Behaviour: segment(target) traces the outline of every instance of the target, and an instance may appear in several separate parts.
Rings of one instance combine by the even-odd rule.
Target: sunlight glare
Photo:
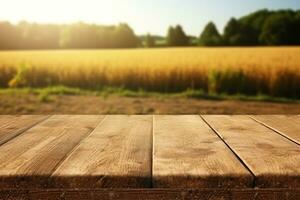
[[[4,20],[8,19],[15,23],[20,21],[25,20],[33,22],[52,23],[67,23],[81,21],[86,21],[86,22],[107,24],[118,23],[120,12],[121,5],[117,2],[121,2],[118,0],[81,0],[77,1],[71,0],[28,0],[25,1],[13,0],[1,2],[0,15],[0,20]]]

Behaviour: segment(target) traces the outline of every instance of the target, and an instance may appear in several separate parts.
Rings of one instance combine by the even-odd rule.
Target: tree
[[[261,33],[266,20],[272,13],[273,12],[266,10],[268,9],[263,9],[245,16],[238,20],[246,27],[251,27],[251,30],[247,33],[249,41],[250,40],[252,44],[253,45],[259,45],[259,37]],[[249,30],[244,30],[247,31]]]
[[[293,24],[294,30],[295,28],[294,33],[294,37],[292,38],[295,38],[295,45],[300,45],[300,11],[298,11],[295,16]]]
[[[60,25],[48,24],[47,24],[28,23],[24,21],[19,23],[16,27],[17,30],[20,35],[21,39],[19,43],[21,49],[55,49],[59,48],[59,44],[60,30],[61,29]]]
[[[218,31],[214,23],[213,22],[209,22],[204,29],[202,33],[199,38],[199,43],[200,45],[209,46],[218,46],[222,44],[222,40],[221,36]]]
[[[226,44],[231,46],[236,45],[240,42],[240,34],[239,36],[240,29],[240,25],[238,21],[234,18],[231,18],[230,20],[225,27],[224,32],[224,38],[226,42]]]
[[[185,33],[183,29],[180,25],[177,25],[175,28],[175,32],[176,44],[174,45],[179,46],[188,46],[189,44],[189,38]]]
[[[17,31],[16,27],[11,24],[7,22],[0,22],[0,49],[15,49],[19,48],[20,35],[19,34]]]
[[[167,45],[170,46],[175,46],[176,42],[175,34],[175,30],[171,25],[168,30],[167,37]]]
[[[65,28],[62,32],[62,34],[60,44],[65,48],[97,48],[97,41],[98,37],[97,32],[98,27],[96,25],[92,25],[83,23],[76,23],[66,27]]]
[[[228,45],[232,45],[236,46],[239,45],[243,46],[248,45],[295,45],[300,44],[300,33],[299,29],[300,25],[298,21],[297,16],[300,11],[296,11],[288,9],[284,10],[271,11],[264,9],[250,14],[239,19],[231,19],[228,23],[224,31],[224,37]]]
[[[0,49],[47,49],[70,48],[132,48],[141,46],[141,40],[135,34],[132,28],[126,24],[120,24],[116,26],[104,26],[93,24],[79,23],[68,25],[42,24],[22,22],[17,25],[10,24],[9,22],[0,22]],[[266,9],[258,11],[237,19],[233,18],[229,20],[224,30],[224,34],[221,36],[216,27],[212,22],[208,24],[198,38],[191,36],[187,36],[181,26],[169,27],[167,35],[167,44],[170,46],[183,46],[199,44],[207,46],[227,45],[232,46],[267,45],[300,45],[300,10],[284,10],[270,11]],[[155,46],[155,41],[159,45],[160,41],[166,39],[160,37],[148,35],[141,37],[148,47]]]
[[[120,24],[117,26],[101,26],[82,23],[78,23],[70,26],[67,26],[61,31],[60,44],[62,48],[132,48],[136,47],[141,44],[139,40],[136,36],[131,28],[126,24]]]
[[[229,45],[230,46],[239,46],[258,45],[254,36],[255,32],[253,28],[247,24],[243,23],[239,21],[234,18],[231,18],[224,30],[224,38],[225,44]]]
[[[149,34],[147,34],[146,37],[145,41],[146,43],[146,47],[149,47],[150,48],[155,46],[155,42],[156,42],[154,37]]]
[[[140,45],[140,41],[138,37],[137,37],[132,29],[126,24],[119,24],[116,29],[114,33],[115,39],[115,47],[122,48],[131,48],[136,47]]]
[[[293,44],[293,33],[292,29],[293,25],[293,20],[291,16],[289,15],[280,14],[276,14],[269,17],[266,21],[263,27],[263,29],[259,39],[262,44],[271,45],[282,45]]]
[[[188,46],[189,44],[189,38],[185,33],[180,25],[177,25],[175,28],[171,26],[168,30],[167,40],[167,44],[170,46]]]

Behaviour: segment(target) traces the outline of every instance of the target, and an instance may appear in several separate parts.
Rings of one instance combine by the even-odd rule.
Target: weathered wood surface
[[[129,116],[125,115],[105,116],[63,115],[61,116],[0,116],[0,199],[133,199],[286,199],[299,199],[300,181],[300,148],[299,141],[300,129],[299,116],[154,116]]]
[[[6,191],[0,191],[0,199],[26,200],[35,200],[39,199],[44,200],[143,200],[141,199],[150,200],[234,200],[232,199],[241,200],[300,200],[300,189],[236,189],[198,189],[194,190],[188,189],[130,189],[132,190],[124,189],[103,189],[93,190],[87,189],[89,190],[47,190],[25,191],[16,190]]]
[[[244,167],[230,150],[218,137],[202,119],[198,116],[155,116],[154,119],[153,135],[154,141],[153,168],[153,186],[157,188],[209,188],[226,187],[230,188],[239,187],[251,187],[253,180],[251,173]]]
[[[4,115],[0,115],[0,145],[1,145],[7,142],[30,128],[43,120],[47,118],[47,116],[37,116],[39,115],[33,116],[34,115],[26,116],[14,116]]]
[[[299,146],[277,133],[246,116],[212,116],[203,116],[204,118],[210,125],[223,139],[252,172],[255,176],[255,186],[265,188],[279,187],[296,188],[300,188],[300,150]]]
[[[258,115],[256,116],[250,116],[253,118],[257,121],[274,130],[288,138],[296,143],[300,145],[300,116],[274,115],[268,116]]]
[[[151,186],[151,168],[152,146],[152,116],[107,116],[104,120],[87,139],[82,142],[76,149],[61,165],[54,173],[52,177],[56,177],[57,182],[61,182],[60,187],[91,188],[146,188]]]
[[[102,116],[54,116],[49,118],[45,121],[28,130],[23,134],[6,143],[0,147],[0,188],[34,188],[47,187],[48,183],[48,179],[61,162],[75,146],[80,143],[83,138],[87,137],[90,133],[102,119]]]

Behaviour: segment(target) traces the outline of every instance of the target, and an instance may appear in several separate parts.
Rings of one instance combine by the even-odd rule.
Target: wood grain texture
[[[300,150],[299,146],[284,137],[256,122],[249,117],[245,116],[203,116],[205,120],[209,123],[224,140],[252,171],[256,177],[256,187],[264,188],[269,187],[296,188],[300,188]]]
[[[39,199],[44,200],[111,200],[180,200],[300,200],[300,189],[227,189],[197,189],[193,190],[189,189],[111,189],[107,190],[103,189],[95,190],[80,190],[76,189],[70,190],[64,190],[59,190],[15,191],[0,191],[0,199],[9,200],[7,199],[20,200],[35,200]]]
[[[22,133],[38,123],[46,119],[48,116],[33,115],[21,116],[4,115],[0,115],[0,146],[5,143]]]
[[[50,177],[53,172],[60,163],[77,144],[84,138],[88,136],[91,132],[103,118],[103,116],[52,116],[43,122],[28,130],[26,132],[0,147],[0,188],[46,188]]]
[[[52,175],[57,186],[67,188],[146,188],[151,186],[151,169],[152,147],[152,116],[107,116],[104,120],[87,139],[82,142],[78,147]]]
[[[209,127],[199,116],[154,116],[153,137],[154,146],[153,165],[153,186],[156,188],[224,188],[247,187],[252,187],[252,176],[223,142]]]
[[[288,116],[289,115],[266,115],[268,116],[262,115],[257,115],[255,116],[251,116],[251,117],[270,128],[278,132],[296,143],[300,145],[300,116],[296,116],[292,115]]]

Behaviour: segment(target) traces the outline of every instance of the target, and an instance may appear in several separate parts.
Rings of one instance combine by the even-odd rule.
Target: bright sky
[[[289,8],[296,9],[300,9],[300,0],[0,0],[0,21],[7,20],[15,23],[22,20],[26,20],[32,22],[41,22],[68,23],[80,21],[101,24],[116,24],[120,22],[125,22],[132,26],[137,34],[143,34],[149,32],[155,34],[165,35],[168,25],[181,24],[188,34],[199,35],[206,23],[213,21],[217,24],[218,28],[222,31],[225,24],[232,16],[238,17],[263,8],[274,9]]]

